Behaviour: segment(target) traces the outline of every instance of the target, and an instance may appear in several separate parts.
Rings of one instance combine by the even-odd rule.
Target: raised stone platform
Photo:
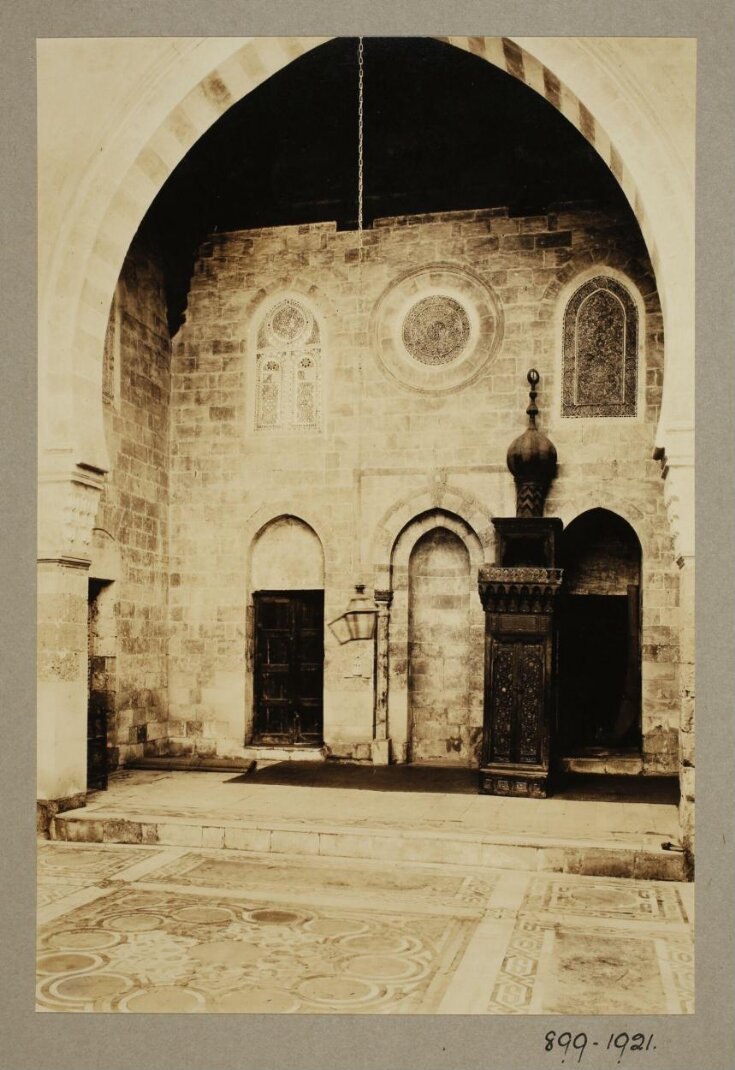
[[[471,788],[477,772],[466,770],[448,770],[447,791],[441,791],[442,775],[414,776],[414,789],[425,779],[425,790],[391,790],[390,779],[401,771],[353,769],[355,787],[340,786],[350,780],[350,769],[321,775],[313,765],[303,773],[290,761],[286,769],[278,763],[241,776],[211,772],[126,771],[111,777],[109,791],[90,794],[87,806],[55,816],[50,827],[51,839],[78,842],[126,843],[218,848],[285,855],[459,864],[509,869],[667,880],[686,880],[683,854],[663,847],[678,838],[677,808],[671,801],[589,800],[571,790],[549,799],[518,799],[476,795]],[[317,786],[320,775],[325,776],[324,786]]]

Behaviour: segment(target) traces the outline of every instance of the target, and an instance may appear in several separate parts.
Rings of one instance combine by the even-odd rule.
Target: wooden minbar
[[[529,797],[546,797],[549,792],[551,726],[555,718],[556,640],[555,606],[562,581],[562,570],[557,567],[557,542],[563,525],[560,519],[542,517],[545,496],[556,469],[556,450],[548,438],[535,428],[537,371],[527,373],[531,385],[528,430],[513,442],[508,452],[508,465],[516,481],[516,517],[493,519],[496,535],[496,564],[480,569],[478,586],[486,616],[484,722],[479,783],[480,793]]]

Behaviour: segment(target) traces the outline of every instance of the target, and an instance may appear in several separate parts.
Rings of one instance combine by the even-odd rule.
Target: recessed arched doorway
[[[625,519],[610,511],[600,508],[583,513],[568,525],[562,536],[561,558],[564,569],[565,596],[561,610],[559,652],[558,750],[563,758],[602,751],[641,751],[641,546],[635,531]]]
[[[280,516],[260,531],[252,548],[250,575],[252,598],[252,683],[253,705],[252,742],[267,745],[321,745],[323,734],[324,615],[324,554],[319,538],[310,526],[295,516]]]

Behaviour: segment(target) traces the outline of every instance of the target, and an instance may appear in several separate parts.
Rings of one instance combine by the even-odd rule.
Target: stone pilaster
[[[680,426],[666,431],[667,448],[657,450],[655,456],[661,462],[666,506],[674,543],[674,550],[680,570],[679,579],[679,764],[680,796],[679,813],[681,838],[690,869],[693,874],[695,839],[695,561],[694,555],[695,507],[693,433],[690,427]]]
[[[66,451],[48,451],[39,475],[38,558],[38,751],[37,792],[42,811],[48,814],[82,802],[86,786],[88,594],[88,574],[92,551],[92,529],[99,502],[103,473],[95,469],[72,463]]]
[[[386,590],[375,590],[374,595],[378,610],[376,633],[375,678],[375,719],[374,740],[372,746],[372,760],[374,764],[390,764],[390,741],[388,733],[389,653],[390,607],[393,592]]]

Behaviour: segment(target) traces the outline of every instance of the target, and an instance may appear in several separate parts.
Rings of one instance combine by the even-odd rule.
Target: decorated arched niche
[[[559,744],[565,757],[602,752],[641,751],[641,640],[640,636],[641,546],[633,527],[620,516],[600,507],[582,514],[570,523],[562,535],[561,562],[564,569],[565,597],[561,608],[560,641]]]
[[[638,310],[632,296],[624,285],[610,275],[601,273],[587,280],[574,291],[565,308],[563,322],[562,388],[562,417],[635,417],[637,412],[638,376]]]
[[[282,516],[271,522],[256,536],[251,558],[252,626],[252,742],[271,745],[310,746],[321,744],[323,733],[324,611],[324,556],[319,538],[310,526],[294,516]]]

